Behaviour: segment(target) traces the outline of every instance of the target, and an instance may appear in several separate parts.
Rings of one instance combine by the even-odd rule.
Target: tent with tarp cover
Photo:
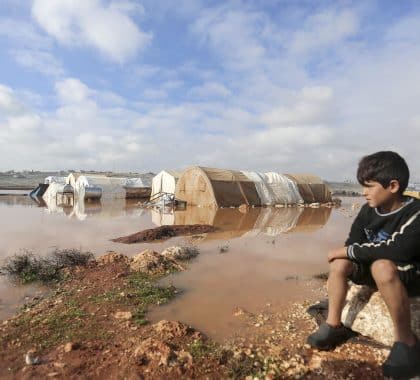
[[[319,177],[309,174],[299,174],[285,175],[273,172],[262,173],[211,168],[195,166],[185,170],[180,177],[176,186],[175,197],[180,200],[185,201],[187,205],[207,207],[237,207],[244,204],[248,206],[272,206],[281,204],[324,203],[331,202],[331,194],[329,188]]]
[[[329,188],[320,177],[310,174],[284,174],[289,178],[296,183],[300,194],[302,196],[304,203],[327,203],[332,201],[331,192]]]
[[[209,207],[237,207],[243,204],[251,206],[261,206],[261,201],[254,182],[244,174],[239,171],[194,166],[185,170],[180,177],[176,186],[175,197],[186,202],[187,205]]]
[[[244,174],[255,183],[256,188],[261,201],[261,205],[265,205],[270,206],[278,204],[295,204],[304,203],[304,202],[300,194],[296,183],[286,176],[273,172],[263,173],[243,171]]]

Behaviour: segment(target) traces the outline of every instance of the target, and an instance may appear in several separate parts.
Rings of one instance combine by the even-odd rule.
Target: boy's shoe
[[[388,357],[382,366],[383,376],[398,379],[404,378],[405,379],[420,375],[420,344],[418,340],[414,346],[409,346],[401,342],[395,342],[392,347]]]
[[[307,343],[314,348],[321,350],[332,350],[337,346],[343,343],[352,337],[358,335],[355,331],[343,325],[339,327],[333,327],[326,323],[322,323],[319,327],[317,331],[307,337]]]

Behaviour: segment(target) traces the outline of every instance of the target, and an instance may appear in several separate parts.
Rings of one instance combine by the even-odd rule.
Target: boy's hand
[[[329,263],[330,263],[336,259],[347,259],[347,247],[343,247],[329,251],[327,258]]]

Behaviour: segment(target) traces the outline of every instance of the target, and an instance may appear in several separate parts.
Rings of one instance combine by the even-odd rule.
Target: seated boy
[[[327,287],[329,299],[328,315],[326,323],[322,324],[317,331],[309,336],[307,341],[313,347],[326,350],[332,349],[356,334],[352,330],[341,323],[341,316],[348,289],[348,279],[357,284],[377,287],[388,308],[394,327],[394,342],[389,355],[382,367],[384,376],[391,377],[409,377],[420,374],[420,343],[411,328],[410,309],[407,288],[420,278],[420,213],[420,200],[403,196],[409,180],[409,170],[404,159],[396,153],[384,150],[365,157],[360,161],[356,177],[363,188],[363,194],[367,202],[361,209],[353,224],[348,238],[344,247],[329,252],[328,259],[330,270]]]

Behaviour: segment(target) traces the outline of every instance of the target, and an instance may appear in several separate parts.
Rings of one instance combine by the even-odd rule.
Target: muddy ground
[[[213,232],[217,230],[214,226],[208,225],[195,224],[193,225],[166,225],[150,229],[148,229],[126,236],[113,239],[111,240],[114,242],[129,244],[143,242],[148,242],[158,240],[163,240],[171,238],[177,236],[187,236],[206,233]]]
[[[163,275],[156,272],[152,274],[136,271],[133,259],[114,253],[109,253],[84,267],[77,267],[66,271],[66,279],[53,287],[49,295],[44,298],[33,299],[31,303],[24,306],[18,314],[0,325],[0,379],[43,379],[47,378],[90,379],[186,379],[190,378],[205,379],[376,379],[381,378],[380,364],[389,350],[366,338],[358,337],[331,352],[318,352],[305,345],[306,336],[316,328],[316,322],[305,312],[310,303],[292,305],[281,313],[272,311],[270,303],[257,315],[238,308],[231,312],[244,322],[244,332],[228,342],[214,342],[192,327],[177,321],[161,321],[155,324],[148,323],[146,313],[148,306],[169,302],[178,293],[173,287],[157,288],[156,281]],[[319,280],[314,280],[307,285],[319,289],[319,296],[323,296],[323,283]],[[170,260],[175,261],[181,256],[172,255]]]

